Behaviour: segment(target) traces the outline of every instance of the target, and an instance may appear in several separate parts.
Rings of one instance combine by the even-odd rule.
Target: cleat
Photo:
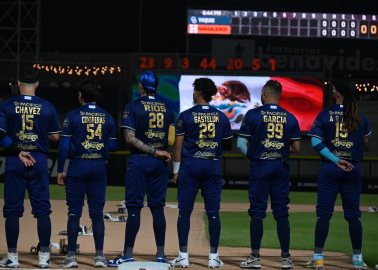
[[[107,266],[110,267],[117,267],[123,263],[132,262],[134,262],[135,261],[133,257],[124,257],[121,255],[117,256],[116,258],[112,260],[108,260],[107,262]]]
[[[188,253],[180,252],[179,251],[179,256],[172,260],[170,263],[173,267],[186,268],[190,265],[189,264]]]
[[[0,261],[0,267],[13,268],[18,268],[19,264],[18,257],[18,253],[7,253],[7,257],[6,257],[1,260]]]
[[[97,268],[106,268],[107,266],[107,261],[104,256],[96,256],[95,258],[95,262],[94,267]]]
[[[283,258],[282,256],[281,263],[281,269],[292,269],[294,268],[294,264],[291,259],[290,257]]]
[[[259,257],[256,257],[251,254],[250,255],[245,261],[244,261],[240,263],[240,267],[242,268],[255,269],[261,269],[261,262]]]
[[[367,270],[368,268],[368,267],[364,262],[363,260],[354,260],[352,261],[353,269],[356,270]]]
[[[218,253],[209,253],[208,267],[212,269],[215,268],[219,268],[224,266],[224,264],[220,259]]]
[[[324,258],[323,254],[314,254],[311,260],[309,261],[305,264],[305,268],[310,268],[320,270],[322,270],[324,266]]]
[[[38,252],[39,264],[38,264],[40,268],[49,268],[51,267],[50,254],[49,252],[42,252],[40,251]]]
[[[61,267],[66,268],[77,268],[78,266],[77,259],[76,261],[76,256],[66,256],[66,257],[60,264]]]
[[[159,256],[161,257],[157,257],[156,256],[155,261],[161,263],[165,263],[169,264],[169,263],[165,256]]]

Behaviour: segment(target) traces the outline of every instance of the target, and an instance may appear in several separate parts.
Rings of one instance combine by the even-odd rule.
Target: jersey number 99
[[[268,123],[267,126],[267,138],[273,139],[271,138],[282,139],[283,137],[284,132],[283,128],[283,124],[281,123]]]

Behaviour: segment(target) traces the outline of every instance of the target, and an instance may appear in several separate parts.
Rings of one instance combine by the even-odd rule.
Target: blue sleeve
[[[61,128],[60,127],[58,115],[56,110],[51,104],[51,114],[49,120],[48,133],[59,133],[61,132]]]
[[[226,115],[225,115],[222,113],[224,117],[225,127],[224,133],[222,139],[228,139],[233,137],[232,131],[231,128],[230,122]]]
[[[109,119],[109,124],[110,122],[109,129],[108,147],[109,152],[110,151],[116,151],[118,148],[117,130],[117,128],[114,120],[110,115]]]
[[[185,134],[184,119],[184,113],[180,113],[176,122],[175,126],[175,130],[176,136],[184,135]]]
[[[323,139],[324,137],[322,117],[322,113],[320,113],[316,118],[313,123],[311,128],[308,134],[308,135],[312,137],[314,136]]]
[[[237,140],[237,146],[244,156],[248,155],[247,154],[248,146],[248,140],[245,138],[239,136]]]
[[[250,112],[249,110],[245,116],[244,117],[241,126],[240,125],[239,135],[243,136],[248,137],[252,135],[251,133],[252,133],[251,127],[250,120],[252,116],[251,110]]]
[[[109,139],[108,146],[108,150],[111,151],[116,151],[118,148],[118,140],[113,138],[114,139]]]
[[[66,137],[61,137],[58,154],[58,173],[62,173],[64,171],[64,167],[65,161],[68,155],[70,145],[71,141],[71,137],[64,136]]]
[[[292,126],[290,130],[291,132],[290,136],[290,140],[300,140],[301,138],[300,128],[298,122],[298,120],[294,117],[296,116],[292,116]]]
[[[1,146],[5,149],[9,147],[9,146],[13,144],[13,143],[12,139],[8,136],[6,132],[2,130],[0,130],[0,146]]]
[[[312,137],[311,140],[311,144],[314,149],[322,156],[334,163],[337,164],[339,160],[339,158],[332,153],[323,143],[322,140],[316,137]]]
[[[135,130],[135,121],[132,109],[132,103],[129,103],[125,108],[122,116],[121,127],[122,128],[128,128],[134,130]]]

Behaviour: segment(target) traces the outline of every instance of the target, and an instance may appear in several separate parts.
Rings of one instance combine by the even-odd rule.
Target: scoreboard
[[[232,10],[209,10],[189,9],[187,20],[187,34],[227,35],[264,36],[297,37],[314,38],[333,38],[356,39],[367,39],[378,40],[378,15],[358,14],[332,13],[290,12],[260,11]]]

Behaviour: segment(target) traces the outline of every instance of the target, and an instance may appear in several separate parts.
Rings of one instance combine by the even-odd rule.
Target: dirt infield
[[[203,204],[196,204],[191,220],[191,227],[189,239],[190,269],[197,270],[207,269],[207,257],[209,250],[209,244],[205,232],[205,226],[203,220]],[[36,221],[31,215],[30,202],[25,201],[25,213],[20,223],[20,233],[18,245],[20,256],[20,268],[38,268],[37,256],[29,254],[30,247],[36,245],[38,241],[36,227]],[[153,260],[155,252],[155,242],[152,227],[152,219],[148,207],[142,210],[141,227],[135,244],[134,257],[138,260]],[[105,254],[109,258],[119,255],[123,248],[125,224],[124,222],[106,222]],[[176,224],[178,212],[178,208],[167,207],[165,212],[167,220],[166,253],[169,259],[178,255],[178,242]],[[67,208],[64,201],[52,201],[52,242],[59,243],[60,239],[65,237],[57,234],[62,230],[66,230],[67,214]],[[220,247],[219,252],[227,270],[239,269],[239,263],[248,256],[250,248],[232,248]],[[88,269],[93,268],[93,259],[94,249],[93,236],[79,236],[80,252],[78,259],[80,269]],[[350,257],[342,253],[326,252],[327,262],[326,269],[350,269]],[[280,269],[280,251],[275,249],[261,249],[263,269]],[[311,251],[292,250],[291,253],[296,265],[295,269],[306,269],[301,267],[311,255]],[[4,226],[4,219],[0,218],[0,256],[6,255],[6,246]],[[248,204],[229,204],[223,203],[221,211],[247,211]],[[295,205],[291,207],[291,211],[309,212],[315,210],[315,206],[303,205]],[[64,258],[58,251],[53,249],[52,254],[52,268],[59,268],[58,262]],[[111,201],[106,203],[105,211],[116,211],[118,202]],[[90,226],[87,207],[86,206],[80,224]],[[169,202],[168,206],[176,206]],[[0,204],[2,210],[3,200]]]

